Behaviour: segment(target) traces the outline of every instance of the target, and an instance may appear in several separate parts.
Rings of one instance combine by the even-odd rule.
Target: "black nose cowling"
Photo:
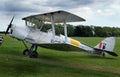
[[[13,16],[11,20],[9,25],[8,26],[6,30],[5,35],[7,34],[12,25],[13,20],[15,16]]]

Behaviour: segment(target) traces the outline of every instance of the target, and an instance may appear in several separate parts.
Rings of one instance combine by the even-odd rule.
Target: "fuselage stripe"
[[[79,46],[80,44],[80,42],[76,40],[72,39],[70,39],[70,44],[72,44],[76,46]]]

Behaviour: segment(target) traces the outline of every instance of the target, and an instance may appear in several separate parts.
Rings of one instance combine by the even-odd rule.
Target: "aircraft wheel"
[[[37,58],[38,57],[38,53],[35,51],[34,51],[30,53],[29,57],[32,58]]]
[[[29,51],[30,50],[26,49],[23,51],[23,55],[29,55]]]
[[[105,52],[104,53],[103,51],[102,56],[105,57]]]

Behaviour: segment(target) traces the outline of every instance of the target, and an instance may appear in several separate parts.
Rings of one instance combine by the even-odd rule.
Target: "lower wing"
[[[37,45],[45,48],[57,50],[66,51],[78,51],[83,50],[77,47],[66,43],[62,43],[58,44],[59,43],[50,44],[52,43],[49,43],[45,44],[39,44]]]

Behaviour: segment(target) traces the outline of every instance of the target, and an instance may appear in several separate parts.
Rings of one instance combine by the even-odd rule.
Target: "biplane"
[[[94,47],[88,45],[78,41],[69,37],[68,38],[67,31],[67,24],[65,23],[72,22],[81,22],[86,20],[78,16],[68,12],[60,10],[61,11],[57,11],[46,13],[41,14],[33,15],[26,17],[25,17],[21,19],[25,21],[25,25],[27,26],[16,26],[12,24],[14,17],[12,19],[7,29],[5,34],[9,33],[10,36],[17,39],[22,41],[26,48],[23,52],[24,55],[28,55],[30,58],[34,58],[38,57],[38,55],[37,50],[38,46],[46,48],[58,50],[65,51],[85,51],[92,54],[96,54],[100,55],[105,56],[106,52],[107,53],[113,56],[119,56],[114,52],[113,51],[115,43],[115,41],[114,37],[109,37],[105,39],[98,44]],[[59,23],[63,25],[64,31],[64,35],[61,34],[57,35],[55,33],[55,24],[58,23]],[[51,25],[51,29],[50,29],[45,32],[41,30],[44,26],[45,23],[50,23]],[[26,43],[27,42],[31,44],[31,45],[29,48]]]

